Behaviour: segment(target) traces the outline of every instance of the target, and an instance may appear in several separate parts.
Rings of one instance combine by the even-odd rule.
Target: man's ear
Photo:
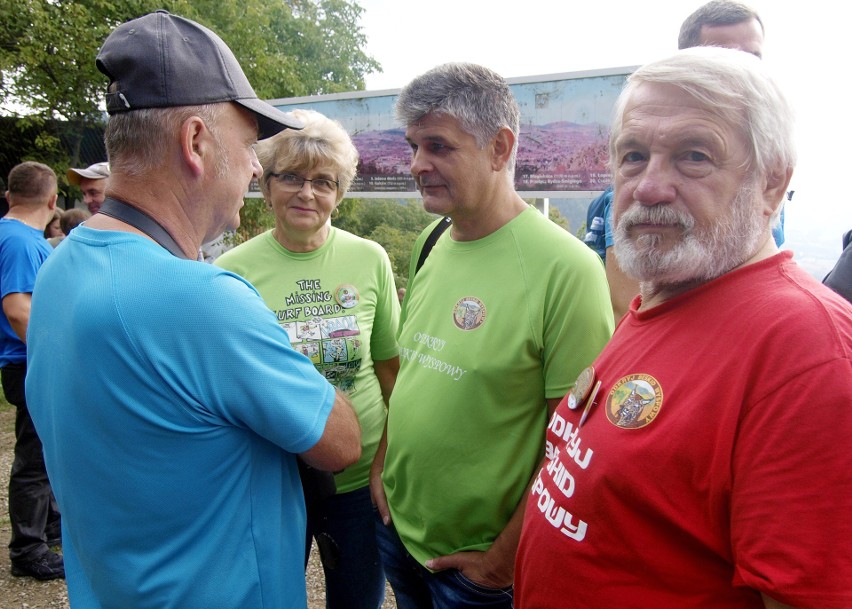
[[[498,132],[492,141],[492,169],[495,171],[500,171],[508,164],[515,142],[515,134],[507,127],[502,127]]]
[[[48,203],[48,207],[51,211],[55,209],[58,198],[58,193],[54,193]]]
[[[774,170],[769,172],[764,181],[762,194],[764,215],[771,217],[778,209],[782,205],[784,196],[786,195],[793,171],[792,167],[781,170]]]
[[[210,153],[214,147],[211,133],[202,119],[197,116],[191,116],[184,121],[179,132],[181,157],[193,176],[199,176],[203,174],[205,169],[205,162],[212,162]]]

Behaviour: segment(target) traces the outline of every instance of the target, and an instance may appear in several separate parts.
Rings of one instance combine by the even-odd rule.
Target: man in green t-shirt
[[[487,68],[471,64],[445,64],[417,78],[400,93],[396,108],[412,150],[411,170],[427,211],[452,218],[452,227],[438,238],[421,268],[414,273],[423,245],[435,225],[424,230],[412,252],[412,272],[402,313],[399,337],[401,369],[391,398],[386,432],[372,468],[371,489],[384,525],[378,527],[379,543],[388,579],[401,606],[441,609],[472,606],[512,607],[512,573],[527,487],[542,458],[543,438],[549,414],[610,337],[613,325],[602,261],[584,244],[528,206],[514,189],[513,179],[519,129],[519,109],[505,80]]]

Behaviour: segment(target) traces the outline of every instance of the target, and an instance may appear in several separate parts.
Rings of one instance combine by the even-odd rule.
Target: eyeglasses
[[[294,174],[286,173],[270,173],[269,175],[277,180],[280,185],[287,191],[292,192],[297,192],[301,190],[306,182],[310,182],[314,194],[319,195],[330,195],[335,193],[339,185],[338,181],[325,178],[308,179]]]

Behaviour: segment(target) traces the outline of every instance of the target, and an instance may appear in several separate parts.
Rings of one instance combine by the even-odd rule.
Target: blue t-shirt
[[[334,401],[334,390],[306,357],[294,350],[270,311],[247,281],[214,266],[177,258],[149,240],[134,234],[95,230],[82,226],[75,230],[42,268],[33,295],[29,336],[29,369],[26,386],[30,411],[44,446],[46,465],[63,517],[63,545],[70,602],[77,609],[119,607],[162,609],[304,608],[306,604],[304,569],[305,511],[295,455],[311,448],[320,439]]]
[[[53,249],[44,238],[43,231],[30,227],[15,219],[0,218],[0,301],[8,295],[14,293],[32,293],[34,286],[37,272]],[[13,363],[22,363],[26,361],[26,345],[13,330],[6,316],[0,311],[0,367]]]

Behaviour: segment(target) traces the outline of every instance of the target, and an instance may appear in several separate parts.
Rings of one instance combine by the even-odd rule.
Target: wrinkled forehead
[[[463,134],[470,135],[463,127],[460,121],[452,115],[444,112],[430,112],[414,122],[407,125],[405,133],[407,139],[412,139],[416,134],[430,133],[439,133],[448,136],[459,136]]]
[[[627,150],[635,148],[644,149],[654,147],[669,151],[695,148],[712,152],[717,159],[749,167],[755,161],[751,135],[748,131],[745,111],[732,108],[721,108],[677,86],[670,84],[643,82],[636,86],[626,100],[621,120],[612,130],[611,151],[616,159]]]
[[[692,93],[674,84],[651,82],[640,82],[631,88],[624,100],[623,111],[621,117],[622,122],[627,121],[634,113],[650,114],[662,116],[676,115],[685,110],[700,114],[715,115],[715,110]]]
[[[687,114],[713,122],[721,123],[728,128],[739,131],[747,121],[746,107],[735,107],[739,104],[727,104],[716,99],[698,87],[692,87],[687,84],[683,86],[674,84],[644,81],[630,88],[622,102],[622,111],[619,117],[623,124],[631,114],[638,112],[663,116],[680,116]]]

